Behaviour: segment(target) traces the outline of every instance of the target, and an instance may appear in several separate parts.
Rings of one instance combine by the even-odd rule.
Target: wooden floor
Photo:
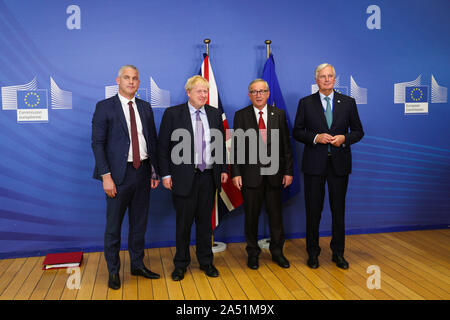
[[[286,240],[285,254],[291,263],[290,269],[282,269],[272,261],[268,251],[264,249],[260,257],[260,268],[256,271],[246,268],[247,257],[244,244],[240,243],[229,244],[226,251],[216,254],[214,262],[220,273],[220,278],[208,278],[198,267],[193,248],[191,250],[192,262],[183,281],[179,282],[172,281],[170,276],[173,269],[174,248],[158,248],[146,250],[146,265],[162,276],[160,280],[150,280],[129,275],[129,254],[125,251],[121,252],[122,269],[121,274],[122,288],[116,291],[108,289],[107,284],[108,275],[103,253],[85,253],[83,263],[80,269],[81,281],[81,289],[69,289],[67,285],[69,275],[66,269],[42,271],[43,257],[36,257],[0,260],[0,299],[33,300],[52,300],[127,299],[189,300],[193,299],[222,300],[271,299],[275,300],[306,299],[363,299],[414,300],[431,299],[450,300],[450,229],[347,236],[345,256],[351,267],[347,270],[338,269],[331,261],[331,253],[329,247],[330,238],[321,238],[322,253],[319,259],[320,267],[314,271],[306,266],[305,239]],[[381,289],[367,289],[367,278],[373,274],[367,273],[367,268],[371,265],[380,266],[381,276]]]

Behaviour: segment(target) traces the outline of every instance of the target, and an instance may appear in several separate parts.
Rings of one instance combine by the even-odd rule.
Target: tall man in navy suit
[[[315,73],[315,79],[320,91],[316,93],[300,99],[293,130],[293,135],[296,140],[305,144],[302,163],[302,170],[304,174],[306,217],[306,244],[309,257],[307,263],[310,268],[319,268],[318,257],[321,250],[319,246],[319,227],[323,206],[326,182],[328,184],[329,198],[332,216],[332,237],[330,245],[332,252],[332,260],[339,268],[348,269],[349,263],[344,259],[345,237],[345,199],[352,162],[350,145],[360,141],[364,135],[355,100],[349,96],[343,95],[333,90],[336,74],[334,67],[330,64],[324,63],[317,67]]]
[[[201,268],[208,277],[216,277],[220,274],[213,264],[212,241],[212,212],[215,193],[220,191],[221,183],[225,183],[228,178],[228,170],[225,161],[225,136],[221,111],[207,104],[209,89],[209,82],[204,78],[198,75],[187,80],[185,87],[188,98],[186,103],[171,107],[165,110],[161,123],[158,140],[159,148],[159,163],[163,186],[172,191],[173,202],[176,213],[176,253],[174,257],[175,268],[172,274],[172,280],[177,281],[182,280],[190,261],[189,249],[191,229],[194,219],[196,224],[196,255]]]
[[[153,279],[158,279],[159,275],[148,270],[143,263],[150,193],[150,188],[156,188],[159,184],[157,160],[157,137],[152,108],[149,103],[134,97],[139,87],[139,73],[136,67],[131,65],[124,65],[119,71],[116,81],[119,87],[118,94],[108,99],[98,102],[92,121],[92,146],[96,164],[93,177],[102,181],[107,203],[106,227],[104,239],[104,252],[109,274],[109,287],[113,289],[120,289],[120,280],[119,276],[120,262],[119,254],[121,239],[121,227],[125,212],[128,208],[129,224],[128,244],[131,266],[131,274]]]

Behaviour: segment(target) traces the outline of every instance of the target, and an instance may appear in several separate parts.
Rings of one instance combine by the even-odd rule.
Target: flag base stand
[[[270,238],[264,238],[266,239],[262,239],[258,241],[258,244],[261,249],[269,249],[270,243]]]
[[[225,243],[221,242],[213,242],[212,249],[213,253],[215,253],[222,252],[226,250],[227,246]]]

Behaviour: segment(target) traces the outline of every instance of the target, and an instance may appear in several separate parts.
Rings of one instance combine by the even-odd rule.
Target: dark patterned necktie
[[[138,138],[136,121],[135,114],[133,107],[133,101],[128,101],[130,116],[131,138],[132,145],[133,167],[137,170],[140,166],[140,158],[139,143]]]

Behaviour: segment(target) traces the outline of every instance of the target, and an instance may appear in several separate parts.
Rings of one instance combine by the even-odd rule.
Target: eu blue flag
[[[17,90],[17,109],[48,109],[47,100],[47,90],[43,89],[36,90]]]
[[[418,103],[427,102],[428,100],[428,87],[426,86],[414,86],[410,87],[406,87],[405,90],[405,102],[408,103]]]
[[[288,112],[286,106],[279,84],[275,71],[275,66],[274,59],[271,53],[265,64],[262,77],[269,85],[270,95],[267,103],[270,105],[275,106],[285,111],[288,124],[289,131],[290,135],[292,131],[292,126]],[[293,167],[294,175],[292,184],[287,188],[283,190],[283,200],[287,200],[291,198],[300,192],[300,176],[298,171],[297,162],[297,158],[296,145],[295,141],[291,135],[290,140],[292,148],[294,166]]]
[[[348,88],[346,87],[334,87],[333,89],[337,92],[344,95],[348,95]]]
[[[144,100],[148,102],[147,91],[147,89],[138,89],[136,93],[136,97],[142,100]]]

